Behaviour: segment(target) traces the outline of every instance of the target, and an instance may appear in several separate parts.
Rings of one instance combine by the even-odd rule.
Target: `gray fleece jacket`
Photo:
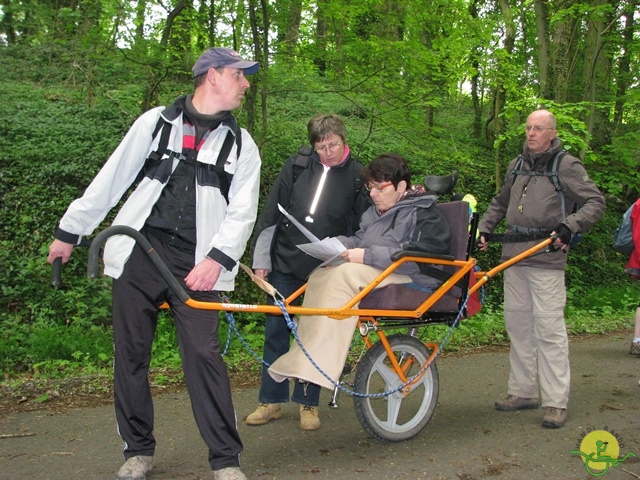
[[[362,216],[359,229],[353,237],[339,236],[338,240],[348,249],[357,248],[365,248],[364,264],[383,270],[391,264],[391,255],[400,250],[406,250],[437,254],[449,254],[451,235],[447,221],[436,207],[437,197],[433,195],[419,194],[408,195],[382,215],[373,205]],[[418,264],[407,262],[399,267],[394,273],[409,275],[414,282],[426,287],[436,287],[442,282],[421,273]]]

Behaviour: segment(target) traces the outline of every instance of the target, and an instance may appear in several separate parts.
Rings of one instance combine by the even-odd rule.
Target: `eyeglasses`
[[[340,142],[335,142],[326,146],[318,147],[314,149],[316,153],[320,154],[321,153],[325,153],[327,154],[332,153],[343,144]]]
[[[380,193],[387,187],[393,185],[393,182],[386,182],[384,183],[378,184],[370,183],[365,185],[365,187],[366,191],[370,192],[375,191],[379,193]]]
[[[538,133],[539,133],[545,130],[550,129],[548,130],[553,130],[553,128],[545,127],[537,125],[533,126],[529,125],[526,125],[525,128],[526,131],[529,132],[532,130]]]

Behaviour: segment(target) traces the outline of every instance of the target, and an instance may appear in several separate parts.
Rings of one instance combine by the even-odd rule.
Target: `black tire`
[[[437,368],[434,360],[416,385],[413,385],[410,393],[406,396],[401,390],[386,396],[371,397],[354,395],[354,405],[357,418],[366,432],[378,440],[390,442],[397,442],[407,440],[418,434],[430,420],[437,402],[439,385]],[[386,351],[381,342],[377,342],[367,351],[359,365],[355,377],[355,391],[366,395],[377,394],[393,390],[404,383],[392,368]],[[401,366],[413,359],[413,363],[405,374],[408,379],[413,377],[422,369],[430,355],[429,349],[418,339],[404,334],[395,334],[387,338]]]

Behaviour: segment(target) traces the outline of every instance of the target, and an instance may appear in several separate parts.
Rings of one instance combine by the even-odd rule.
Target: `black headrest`
[[[444,176],[437,176],[427,175],[424,183],[426,188],[428,192],[438,195],[451,194],[456,186],[458,178],[457,171],[453,171],[450,175]]]

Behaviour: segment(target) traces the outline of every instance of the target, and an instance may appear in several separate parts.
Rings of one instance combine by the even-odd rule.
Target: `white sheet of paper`
[[[328,237],[322,240],[317,237],[292,216],[278,203],[278,207],[282,214],[302,232],[305,237],[309,239],[311,243],[297,245],[301,250],[317,259],[324,260],[320,266],[335,266],[345,262],[339,255],[346,250],[343,244],[334,237]]]
[[[297,245],[297,247],[309,255],[321,260],[326,261],[331,260],[346,250],[345,246],[335,237],[327,237],[325,239],[310,243]]]
[[[301,231],[302,234],[312,242],[320,242],[319,238],[317,237],[310,231],[299,222],[292,216],[278,203],[278,207],[282,214]]]

